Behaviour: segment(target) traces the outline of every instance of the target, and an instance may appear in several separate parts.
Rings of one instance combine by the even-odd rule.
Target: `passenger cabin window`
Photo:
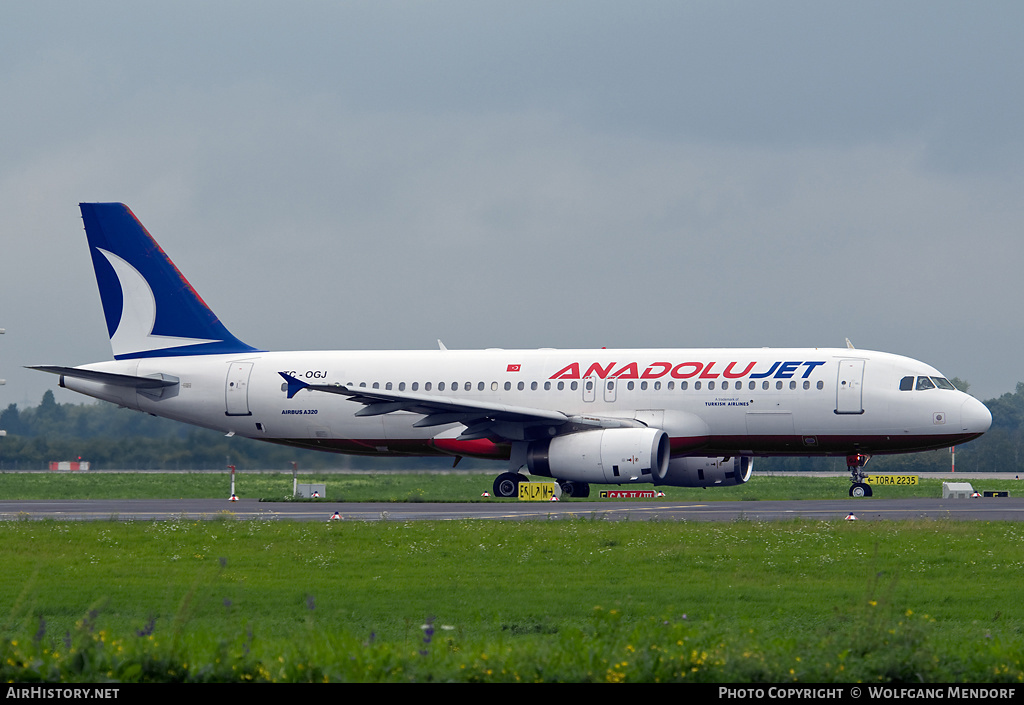
[[[908,391],[913,390],[914,384],[914,376],[907,376],[900,379],[899,389],[902,391]]]

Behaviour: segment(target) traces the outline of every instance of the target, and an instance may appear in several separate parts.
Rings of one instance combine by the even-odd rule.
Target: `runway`
[[[852,513],[858,520],[949,520],[1024,521],[1024,498],[941,499],[861,499],[782,501],[655,502],[649,501],[592,502],[582,500],[554,502],[400,503],[273,502],[245,499],[234,502],[214,499],[194,500],[24,500],[0,501],[0,520],[117,521],[163,521],[179,519],[212,520],[216,519],[314,521],[329,521],[336,510],[347,521],[555,520],[585,518],[613,521],[773,521],[803,519],[827,521],[844,519]]]

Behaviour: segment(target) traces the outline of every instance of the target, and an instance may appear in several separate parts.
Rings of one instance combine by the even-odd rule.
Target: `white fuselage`
[[[364,405],[335,394],[298,394],[289,399],[280,372],[313,384],[421,394],[486,403],[559,411],[567,416],[629,419],[667,432],[674,455],[824,455],[896,453],[946,447],[977,437],[990,426],[991,416],[982,403],[955,389],[917,384],[901,390],[901,380],[920,377],[945,381],[937,370],[916,360],[887,353],[849,349],[744,349],[316,351],[156,357],[98,363],[81,368],[141,377],[161,375],[179,380],[173,391],[161,394],[68,377],[61,380],[66,388],[152,414],[250,438],[347,453],[508,457],[508,445],[484,440],[455,440],[463,427],[457,423],[419,428],[414,426],[424,415],[405,411],[356,417]]]

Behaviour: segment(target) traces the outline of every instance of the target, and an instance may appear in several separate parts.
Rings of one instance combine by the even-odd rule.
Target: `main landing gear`
[[[528,482],[530,478],[522,474],[514,472],[506,472],[496,478],[493,485],[493,496],[499,498],[518,498],[518,488],[520,482]],[[585,498],[590,496],[590,484],[583,482],[564,480],[556,480],[560,486],[562,496],[566,498]]]
[[[851,486],[849,492],[850,498],[872,497],[872,487],[864,481],[868,475],[862,470],[870,459],[870,456],[865,454],[852,454],[847,457],[847,468],[851,475]]]

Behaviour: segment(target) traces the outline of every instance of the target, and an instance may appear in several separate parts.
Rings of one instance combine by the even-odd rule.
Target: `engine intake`
[[[724,457],[692,457],[672,458],[665,473],[656,473],[653,480],[655,485],[664,485],[682,487],[700,487],[742,485],[750,479],[752,468],[752,458],[746,456]]]
[[[531,474],[579,482],[603,484],[619,484],[635,482],[651,482],[655,476],[667,474],[669,468],[670,450],[669,436],[662,430],[653,428],[613,428],[567,434],[531,444],[527,452],[527,466]]]

